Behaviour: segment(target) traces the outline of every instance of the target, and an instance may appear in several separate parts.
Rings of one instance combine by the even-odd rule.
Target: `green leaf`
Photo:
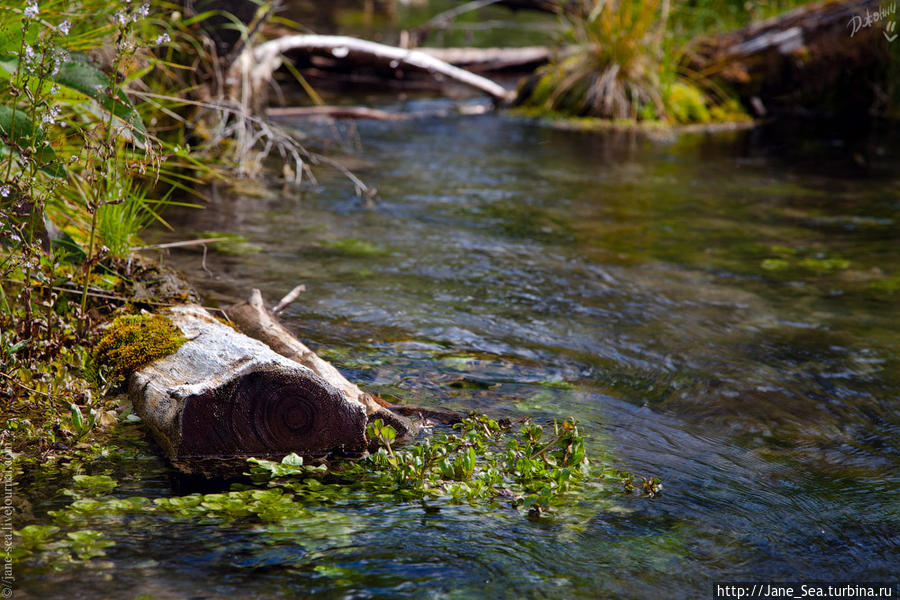
[[[117,483],[115,479],[107,475],[99,475],[95,476],[83,475],[74,475],[73,480],[76,487],[87,490],[94,493],[102,493],[111,491],[116,487]]]
[[[21,538],[20,544],[27,550],[32,551],[43,546],[46,541],[54,534],[59,531],[59,528],[51,525],[29,525],[14,533]]]
[[[0,150],[4,155],[11,150],[19,154],[28,153],[37,163],[40,170],[53,177],[64,177],[66,172],[53,149],[45,140],[42,129],[34,125],[22,110],[15,110],[7,106],[0,106]]]
[[[303,458],[295,453],[290,453],[283,458],[281,462],[284,465],[294,466],[298,466],[298,467],[303,465]]]
[[[84,427],[84,421],[83,416],[80,409],[76,404],[72,403],[70,406],[71,414],[71,423],[76,432],[80,433]]]
[[[67,533],[68,545],[73,554],[82,560],[87,560],[99,556],[105,555],[104,548],[114,545],[113,541],[104,538],[101,532],[93,530],[81,530]]]
[[[112,83],[104,73],[88,62],[86,55],[73,53],[68,61],[62,64],[53,79],[57,83],[77,91],[93,100],[103,108],[107,113],[111,113],[121,122],[129,126],[122,132],[138,145],[142,146],[146,140],[146,129],[139,114],[131,102],[121,89],[117,88],[115,97],[109,96]]]
[[[5,21],[0,28],[0,54],[5,55],[18,52],[22,41],[22,31],[21,27],[15,28],[10,26],[10,21]]]

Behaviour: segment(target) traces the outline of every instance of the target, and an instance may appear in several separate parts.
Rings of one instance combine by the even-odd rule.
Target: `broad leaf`
[[[130,135],[136,143],[143,145],[146,140],[146,129],[139,114],[131,102],[121,89],[117,89],[115,97],[110,96],[111,81],[104,73],[90,63],[84,54],[72,54],[69,60],[61,65],[59,71],[53,78],[55,82],[84,94],[96,102],[106,111],[113,114],[120,121],[129,126],[125,133]]]
[[[45,140],[42,130],[34,125],[22,110],[14,110],[7,106],[0,106],[0,153],[5,154],[11,150],[20,155],[24,152],[30,152],[31,158],[36,161],[40,170],[53,177],[64,177],[66,172],[53,149]]]

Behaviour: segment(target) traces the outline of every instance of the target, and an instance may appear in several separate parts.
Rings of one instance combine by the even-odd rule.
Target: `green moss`
[[[719,104],[710,107],[709,111],[712,122],[743,122],[752,121],[752,117],[748,115],[746,111],[737,100],[732,97]]]
[[[707,105],[707,101],[705,96],[699,88],[684,81],[676,81],[668,88],[665,99],[666,108],[671,119],[677,123],[707,123],[712,119]]]
[[[158,359],[173,353],[187,340],[166,317],[159,315],[128,315],[116,318],[109,326],[95,348],[94,363],[96,369],[105,367],[115,376],[125,376]]]

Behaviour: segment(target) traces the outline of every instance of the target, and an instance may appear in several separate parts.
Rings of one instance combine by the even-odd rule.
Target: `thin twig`
[[[305,284],[299,284],[287,294],[273,307],[271,312],[276,315],[279,313],[296,299],[299,295],[307,290]]]
[[[23,389],[32,393],[41,395],[51,399],[55,397],[52,394],[40,391],[32,388],[26,385],[16,378],[0,370],[0,375],[6,378],[10,381]]]
[[[175,242],[130,248],[129,251],[134,252],[144,250],[157,250],[180,247],[185,247],[195,245],[203,245],[216,242],[228,241],[232,238],[224,237],[216,237],[214,238],[208,238],[193,240]]]
[[[206,263],[208,246],[205,244],[202,246],[203,250],[203,254],[201,264],[202,269],[211,277],[213,277],[213,273],[207,268]]]

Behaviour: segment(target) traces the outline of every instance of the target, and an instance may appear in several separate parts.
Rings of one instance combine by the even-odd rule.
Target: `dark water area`
[[[352,132],[360,147],[344,158],[357,175],[379,190],[374,206],[367,206],[339,175],[321,170],[316,190],[243,184],[209,189],[207,209],[168,213],[177,233],[152,232],[154,243],[224,232],[243,235],[259,252],[231,253],[210,249],[204,272],[199,252],[176,250],[165,259],[187,273],[211,305],[246,296],[256,286],[272,302],[301,281],[309,290],[283,313],[283,323],[364,387],[400,403],[480,410],[498,417],[533,415],[541,424],[572,415],[580,420],[596,469],[608,465],[664,480],[663,495],[653,499],[628,496],[588,483],[580,500],[536,522],[517,512],[455,505],[430,514],[415,503],[313,508],[316,518],[285,525],[238,521],[226,526],[148,516],[130,524],[102,522],[117,545],[92,566],[28,579],[23,597],[134,597],[517,598],[711,598],[713,581],[896,581],[900,557],[900,332],[900,178],[896,133],[876,123],[848,126],[797,123],[713,136],[691,135],[655,142],[633,134],[560,131],[511,117],[491,115],[393,123],[360,122]],[[127,484],[115,493],[157,497],[175,494],[165,468],[147,452],[109,468]],[[72,500],[52,495],[34,502],[37,516]]]

